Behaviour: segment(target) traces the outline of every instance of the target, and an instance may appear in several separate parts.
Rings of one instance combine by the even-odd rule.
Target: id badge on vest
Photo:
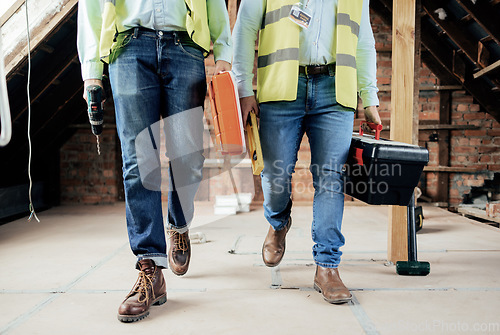
[[[312,14],[311,10],[307,8],[309,2],[309,0],[305,6],[303,4],[299,3],[293,5],[290,12],[289,17],[293,22],[306,29],[308,28],[311,22],[312,18]]]

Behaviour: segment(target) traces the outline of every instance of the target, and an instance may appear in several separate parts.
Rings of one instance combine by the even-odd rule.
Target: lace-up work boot
[[[188,271],[191,253],[189,234],[188,231],[182,234],[172,229],[168,229],[169,241],[169,253],[168,257],[169,265],[173,273],[178,276],[182,276]]]
[[[133,322],[141,320],[149,315],[149,309],[151,305],[161,305],[165,303],[167,299],[166,292],[166,284],[160,268],[156,267],[155,263],[149,259],[143,259],[136,264],[139,271],[139,276],[134,286],[120,306],[118,312],[118,320],[125,322]]]
[[[343,283],[341,279],[337,268],[325,268],[317,265],[314,281],[314,286],[315,290],[321,293],[326,301],[333,304],[340,304],[345,303],[351,301],[352,296],[347,288]]]
[[[290,217],[285,227],[279,231],[275,231],[271,225],[269,228],[269,230],[264,242],[262,250],[262,254],[263,260],[266,266],[270,267],[274,267],[278,265],[281,261],[284,255],[286,243],[286,235],[289,230],[291,226],[291,217]]]

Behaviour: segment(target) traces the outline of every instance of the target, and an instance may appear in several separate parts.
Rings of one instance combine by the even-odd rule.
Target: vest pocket
[[[120,54],[124,51],[123,49],[132,41],[133,33],[128,31],[127,32],[118,34],[116,38],[116,42],[113,45],[109,58],[109,62],[110,64],[116,60]]]

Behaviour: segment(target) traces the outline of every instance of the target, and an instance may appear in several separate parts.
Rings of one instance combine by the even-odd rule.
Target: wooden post
[[[419,117],[420,109],[419,107],[420,103],[419,99],[420,95],[420,83],[421,57],[421,13],[422,7],[421,0],[415,0],[415,18],[414,41],[415,48],[414,53],[414,90],[413,113],[413,134],[412,143],[418,146],[419,142]]]
[[[390,138],[397,141],[409,143],[413,143],[414,77],[415,29],[415,16],[416,0],[393,0],[392,54],[392,81],[391,104]],[[407,260],[408,256],[406,211],[406,207],[398,206],[390,206],[389,211],[388,260],[392,262],[403,260]]]

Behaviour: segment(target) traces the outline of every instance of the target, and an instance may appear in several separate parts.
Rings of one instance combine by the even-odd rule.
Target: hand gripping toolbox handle
[[[383,127],[381,124],[376,124],[372,122],[368,122],[364,121],[360,123],[359,131],[359,135],[361,136],[364,134],[362,126],[364,125],[362,124],[367,124],[371,129],[376,131],[375,138],[377,140],[381,139],[380,138],[380,134]]]

